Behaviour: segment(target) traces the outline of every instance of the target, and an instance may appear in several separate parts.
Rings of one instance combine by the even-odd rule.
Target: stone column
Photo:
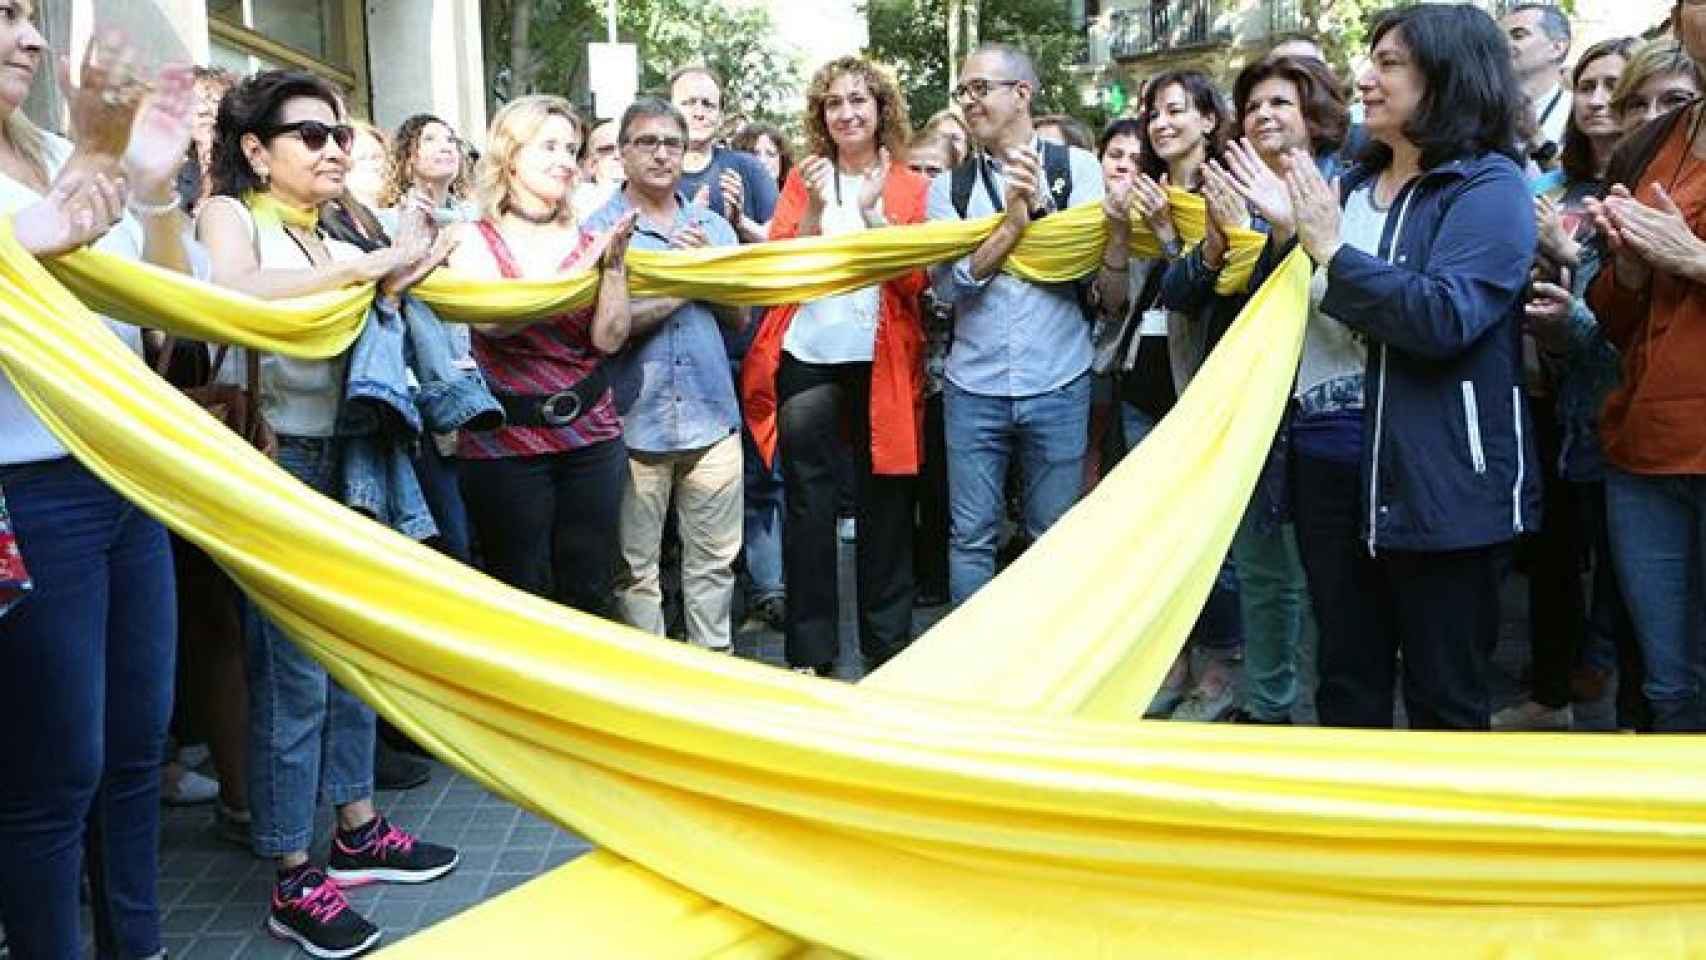
[[[375,124],[390,130],[415,113],[432,113],[453,125],[461,135],[475,143],[483,142],[487,119],[479,0],[366,0],[368,49],[372,92],[371,108]]]

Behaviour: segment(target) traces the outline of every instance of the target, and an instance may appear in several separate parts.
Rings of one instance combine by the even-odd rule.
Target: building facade
[[[185,61],[222,66],[242,75],[278,66],[305,69],[325,77],[344,92],[352,114],[390,130],[415,113],[430,112],[475,138],[487,127],[479,0],[37,0],[43,33],[54,50],[79,52],[95,27],[119,26],[139,49],[145,62]],[[40,82],[28,105],[33,117],[58,128],[58,96],[51,83]]]

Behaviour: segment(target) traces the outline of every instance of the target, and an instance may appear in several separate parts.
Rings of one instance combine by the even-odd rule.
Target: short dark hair
[[[1299,106],[1309,135],[1312,153],[1318,157],[1335,151],[1343,145],[1349,126],[1348,108],[1337,81],[1323,61],[1308,57],[1281,56],[1257,61],[1245,67],[1235,80],[1233,97],[1239,129],[1243,129],[1250,97],[1257,86],[1268,79],[1277,78],[1289,81],[1298,90]]]
[[[326,80],[305,71],[280,69],[261,72],[242,81],[222,98],[216,115],[214,141],[211,152],[210,171],[213,194],[240,197],[245,192],[262,188],[263,184],[250,165],[242,147],[241,138],[248,133],[264,138],[267,132],[279,122],[280,113],[285,103],[295,98],[312,98],[326,103],[337,117],[343,117],[342,106],[338,94]]]
[[[1525,2],[1512,7],[1506,13],[1507,17],[1518,13],[1533,12],[1539,13],[1539,23],[1542,30],[1551,41],[1564,41],[1567,51],[1572,38],[1572,29],[1569,19],[1556,4],[1544,2]]]
[[[1372,51],[1387,34],[1395,31],[1410,53],[1412,63],[1423,78],[1425,90],[1414,115],[1404,124],[1403,135],[1420,150],[1420,166],[1425,170],[1457,158],[1497,152],[1522,167],[1523,159],[1517,150],[1519,121],[1527,103],[1513,72],[1508,39],[1486,12],[1468,4],[1422,3],[1390,10],[1378,20],[1369,38]],[[1361,159],[1372,169],[1381,170],[1391,161],[1391,150],[1375,139]]]
[[[668,100],[655,96],[642,96],[631,103],[623,112],[618,129],[618,143],[626,145],[629,140],[628,134],[632,123],[640,119],[655,118],[665,118],[671,120],[678,128],[685,138],[688,134],[687,123],[679,110]]]
[[[1124,136],[1133,136],[1143,141],[1145,123],[1136,117],[1122,116],[1111,121],[1103,128],[1097,143],[1097,154],[1098,158],[1105,154],[1110,143],[1116,138]]]
[[[1066,145],[1090,151],[1095,147],[1094,135],[1087,124],[1073,115],[1062,113],[1055,113],[1033,118],[1033,128],[1051,125],[1060,127],[1064,136]]]
[[[1153,117],[1156,99],[1171,86],[1180,86],[1191,100],[1198,112],[1215,117],[1215,125],[1206,137],[1205,159],[1218,159],[1229,137],[1233,123],[1233,114],[1220,90],[1206,74],[1198,69],[1168,71],[1153,78],[1145,89],[1142,104],[1142,138],[1143,151],[1140,161],[1142,172],[1153,178],[1167,172],[1167,164],[1155,151],[1149,134],[1149,122]],[[1192,184],[1173,184],[1182,189],[1192,189]]]
[[[1573,108],[1566,122],[1560,154],[1560,165],[1568,181],[1592,181],[1597,175],[1592,144],[1577,124]],[[1638,42],[1635,37],[1616,37],[1596,43],[1583,52],[1571,74],[1572,93],[1588,66],[1597,60],[1610,56],[1616,56],[1627,61]]]

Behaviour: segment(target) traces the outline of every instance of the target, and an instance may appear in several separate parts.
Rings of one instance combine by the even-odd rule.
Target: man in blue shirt
[[[954,338],[945,369],[945,429],[949,464],[950,557],[949,583],[952,602],[960,603],[993,577],[1008,463],[1016,455],[1023,482],[1023,523],[1026,534],[1035,540],[1072,506],[1082,491],[1091,392],[1089,327],[1073,284],[1032,284],[1002,271],[1026,226],[1062,205],[1043,172],[1043,147],[1033,129],[1030,104],[1039,87],[1033,63],[1024,52],[1002,45],[987,45],[967,58],[954,95],[979,146],[965,162],[974,176],[963,216],[968,220],[1002,212],[998,227],[970,256],[931,268],[937,298],[957,308]],[[1100,164],[1088,151],[1069,147],[1070,192],[1064,206],[1101,201],[1104,192]],[[932,182],[927,207],[929,220],[961,219],[953,193],[953,173],[943,173]]]
[[[732,223],[741,243],[764,242],[780,188],[755,156],[718,145],[723,117],[721,83],[708,66],[692,65],[680,68],[668,78],[670,100],[686,121],[690,139],[682,164],[680,191],[690,200],[703,203]]]
[[[627,623],[661,635],[666,631],[658,570],[665,518],[673,498],[682,545],[682,580],[688,640],[700,646],[726,652],[731,649],[730,611],[734,587],[733,565],[742,541],[742,458],[739,409],[718,323],[738,328],[745,318],[742,310],[675,298],[651,298],[632,301],[629,345],[612,360],[611,372],[629,455],[629,476],[621,512],[622,566],[616,584],[616,610]],[[607,231],[631,209],[639,212],[631,246],[635,249],[664,250],[738,243],[726,220],[680,193],[681,163],[688,137],[686,122],[673,105],[649,96],[628,107],[621,120],[618,139],[627,185],[585,223],[588,230]]]

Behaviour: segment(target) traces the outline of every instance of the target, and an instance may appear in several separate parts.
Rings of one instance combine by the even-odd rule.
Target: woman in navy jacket
[[[1409,724],[1418,729],[1487,729],[1490,709],[1485,673],[1499,627],[1499,588],[1514,538],[1538,525],[1538,485],[1521,381],[1521,303],[1536,245],[1531,204],[1514,148],[1522,97],[1511,70],[1507,41],[1488,15],[1471,6],[1426,4],[1389,12],[1373,30],[1372,65],[1359,81],[1371,147],[1335,191],[1301,153],[1288,170],[1287,185],[1298,240],[1327,276],[1319,310],[1368,337],[1360,496],[1360,558],[1342,569],[1355,586],[1335,593],[1357,609],[1344,612],[1363,629],[1322,636],[1318,709],[1324,725],[1390,727],[1399,659]]]

